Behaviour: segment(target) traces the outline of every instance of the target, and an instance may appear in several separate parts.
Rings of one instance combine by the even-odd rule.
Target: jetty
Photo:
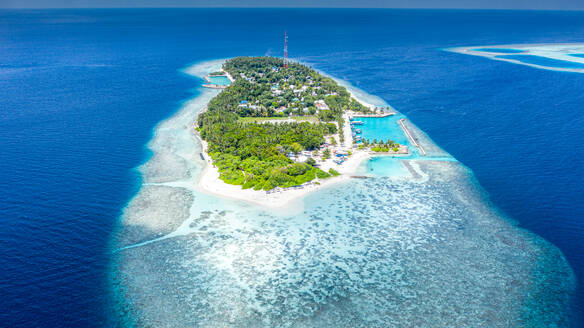
[[[398,121],[398,122],[403,130],[404,132],[412,143],[417,147],[418,147],[420,151],[423,156],[426,156],[426,153],[424,149],[423,148],[413,136],[407,128],[404,123],[405,119],[403,118]]]

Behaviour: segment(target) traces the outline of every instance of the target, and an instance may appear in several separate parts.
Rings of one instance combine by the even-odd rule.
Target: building
[[[314,102],[315,107],[319,110],[329,110],[329,108],[326,104],[324,100],[318,100]]]

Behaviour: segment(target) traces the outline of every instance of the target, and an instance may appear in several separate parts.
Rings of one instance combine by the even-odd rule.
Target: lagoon
[[[219,85],[230,85],[231,83],[231,82],[228,77],[223,75],[218,75],[220,76],[208,76],[209,79],[212,84]]]
[[[194,187],[205,164],[196,156],[202,147],[187,127],[217,91],[207,89],[184,104],[176,114],[159,124],[149,145],[154,155],[142,168],[143,185],[124,212],[116,244],[120,247],[114,254],[116,284],[125,309],[140,326],[152,326],[161,321],[168,327],[200,326],[265,327],[385,327],[389,321],[403,327],[413,322],[420,327],[488,327],[490,310],[496,306],[513,311],[500,311],[498,320],[520,327],[530,315],[529,326],[537,322],[562,326],[565,321],[564,309],[569,299],[566,294],[573,288],[574,279],[569,267],[557,249],[518,227],[491,205],[469,169],[455,160],[402,160],[386,157],[372,160],[374,172],[366,178],[350,179],[308,195],[287,210],[274,210],[207,194]],[[406,116],[399,114],[383,118],[361,118],[365,123],[360,128],[407,143],[396,120]],[[438,153],[436,145],[412,123],[406,123],[430,155]],[[217,63],[202,62],[183,71],[198,77],[202,71],[217,70]],[[350,87],[350,92],[374,98],[361,90]],[[514,284],[513,292],[499,287]],[[388,103],[373,103],[384,108]]]
[[[360,121],[365,124],[355,125],[355,128],[362,130],[361,134],[357,134],[363,139],[367,139],[371,142],[375,139],[378,141],[383,140],[385,142],[389,139],[402,145],[406,145],[410,148],[413,146],[410,142],[398,123],[399,119],[404,118],[404,115],[390,115],[392,116],[378,117],[354,117],[353,121]]]
[[[365,174],[369,174],[374,176],[393,177],[402,177],[408,174],[406,167],[402,164],[402,160],[396,157],[390,156],[380,156],[378,157],[373,157],[365,163],[364,168]]]
[[[584,27],[583,13],[519,12],[477,12],[471,22],[467,12],[443,11],[343,10],[217,10],[219,9],[3,11],[0,26],[6,37],[0,85],[2,106],[1,173],[9,188],[0,191],[3,246],[2,273],[5,326],[21,327],[90,326],[113,327],[159,325],[182,327],[212,320],[209,308],[221,307],[218,317],[235,322],[242,317],[227,316],[244,303],[235,298],[247,291],[289,296],[283,315],[290,317],[303,307],[303,297],[316,297],[314,304],[335,295],[338,318],[353,318],[362,312],[364,326],[387,311],[397,325],[446,326],[450,322],[434,321],[441,313],[459,311],[476,321],[482,315],[494,321],[520,307],[525,315],[543,313],[543,319],[522,326],[569,326],[557,316],[570,309],[560,302],[542,310],[542,298],[565,296],[551,284],[533,300],[492,297],[504,287],[515,291],[542,281],[567,281],[553,246],[526,232],[521,234],[480,205],[495,203],[521,225],[559,246],[584,282],[582,183],[581,113],[584,75],[525,69],[434,50],[461,44],[541,42],[574,42]],[[466,172],[459,163],[445,163],[430,176],[434,184],[393,182],[390,178],[355,179],[354,183],[306,198],[306,214],[278,216],[198,193],[191,208],[195,220],[185,222],[184,230],[191,233],[112,255],[108,236],[120,241],[116,224],[121,211],[143,186],[142,195],[152,195],[166,188],[144,185],[137,166],[153,157],[145,147],[150,138],[165,131],[152,131],[159,121],[175,114],[181,100],[214,91],[198,89],[200,80],[175,71],[191,62],[244,54],[282,53],[279,35],[283,18],[290,23],[291,55],[386,99],[473,171],[456,180],[452,168]],[[111,289],[107,276],[114,275],[124,297],[114,301],[128,307],[112,313],[107,311]],[[158,152],[155,161],[172,160],[175,166],[157,166],[161,180],[183,165],[181,156]],[[252,303],[266,319],[277,312],[280,300],[268,297]],[[189,198],[171,192],[165,197],[147,199],[171,211]],[[477,178],[489,192],[470,209],[460,204],[478,185]],[[155,225],[136,228],[136,243],[161,233]],[[250,289],[237,289],[227,278],[232,267],[236,278],[250,278]],[[371,298],[352,304],[343,292],[362,293]],[[366,304],[395,294],[395,299],[376,307]],[[576,293],[576,309],[584,309],[582,287]],[[123,256],[116,270],[108,264],[112,256]],[[207,27],[221,20],[225,23],[209,35]],[[507,271],[510,285],[499,284],[502,271]],[[169,217],[179,226],[182,213]],[[549,138],[563,140],[549,148]],[[273,318],[276,324],[286,323],[286,318]],[[182,141],[167,133],[167,140]]]

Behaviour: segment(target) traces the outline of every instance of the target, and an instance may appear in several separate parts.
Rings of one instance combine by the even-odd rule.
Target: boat
[[[362,125],[365,123],[361,121],[352,121],[351,124],[354,125]]]

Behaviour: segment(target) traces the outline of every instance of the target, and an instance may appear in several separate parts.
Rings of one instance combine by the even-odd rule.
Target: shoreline
[[[239,185],[235,185],[227,184],[219,178],[220,174],[217,167],[212,162],[207,150],[208,147],[207,142],[202,139],[197,131],[192,129],[194,134],[201,144],[202,150],[201,154],[204,158],[205,166],[197,181],[196,187],[199,191],[228,199],[244,201],[270,209],[292,207],[297,201],[313,192],[317,191],[348,180],[356,173],[364,160],[372,157],[369,153],[364,151],[356,153],[349,157],[343,165],[337,165],[332,162],[332,158],[320,163],[320,168],[327,172],[330,167],[336,170],[342,175],[321,179],[317,178],[307,183],[298,186],[287,188],[275,188],[269,191],[262,190],[244,189]],[[198,114],[204,113],[206,108]]]
[[[396,115],[396,113],[392,112],[386,112],[388,113],[374,114],[356,114],[352,116],[349,116],[349,119],[358,118],[367,118],[371,117],[376,118],[381,118]]]
[[[468,240],[461,240],[460,247],[450,246],[455,250],[461,250],[458,254],[445,253],[443,258],[431,258],[428,277],[433,278],[433,263],[445,263],[449,268],[467,265],[472,269],[471,265],[491,265],[487,261],[495,254],[525,254],[527,264],[533,264],[533,254],[538,255],[537,260],[542,262],[542,253],[526,252],[525,247],[532,244],[519,241],[510,244],[514,237],[499,225],[491,229],[486,224],[491,222],[491,215],[485,216],[483,210],[493,207],[484,194],[485,202],[482,202],[480,185],[475,185],[473,174],[461,164],[457,171],[449,175],[455,176],[459,171],[469,177],[467,184],[473,189],[464,189],[456,194],[473,196],[477,193],[477,198],[453,198],[458,206],[443,207],[444,193],[429,194],[428,188],[424,188],[429,176],[442,175],[442,171],[428,171],[419,167],[423,165],[430,166],[430,162],[425,163],[406,161],[406,170],[426,174],[416,183],[412,183],[415,189],[401,189],[398,184],[385,188],[367,188],[364,196],[359,193],[360,189],[351,189],[352,182],[339,186],[335,184],[357,177],[346,177],[342,180],[337,178],[333,183],[318,189],[305,191],[307,196],[312,191],[322,190],[331,186],[338,186],[329,192],[324,192],[308,200],[300,202],[302,195],[287,201],[283,206],[268,207],[264,200],[243,200],[243,202],[224,202],[217,199],[232,199],[224,194],[218,194],[208,191],[203,192],[212,196],[198,195],[198,185],[213,167],[208,157],[204,157],[205,165],[199,160],[200,152],[206,152],[206,143],[201,140],[201,149],[195,140],[199,137],[194,129],[194,123],[198,115],[205,111],[208,100],[205,95],[218,92],[218,90],[206,90],[202,94],[193,98],[199,103],[193,111],[185,108],[157,126],[152,144],[158,146],[152,150],[163,149],[176,154],[179,149],[180,157],[188,162],[186,178],[178,180],[168,178],[168,185],[175,190],[185,189],[192,192],[198,199],[189,201],[184,208],[186,218],[177,216],[175,211],[170,212],[166,207],[175,199],[167,197],[145,198],[148,212],[133,210],[132,215],[137,221],[124,222],[123,229],[138,230],[141,234],[143,230],[158,232],[154,239],[143,242],[144,238],[136,239],[139,243],[123,249],[130,255],[117,255],[121,258],[118,270],[126,280],[119,283],[121,287],[119,294],[131,289],[133,293],[120,294],[128,303],[157,308],[157,304],[168,304],[160,302],[150,302],[153,298],[151,294],[143,294],[152,291],[152,287],[143,281],[181,281],[173,286],[182,287],[187,283],[207,288],[207,270],[214,277],[220,272],[227,272],[230,276],[249,278],[249,272],[260,272],[252,278],[267,276],[270,282],[274,281],[287,290],[300,294],[302,290],[297,288],[307,284],[304,273],[307,267],[314,271],[313,266],[302,266],[300,278],[292,280],[295,284],[281,285],[289,280],[274,280],[286,274],[286,278],[298,271],[292,271],[298,266],[293,261],[286,262],[275,270],[270,260],[285,255],[285,259],[306,259],[307,264],[313,264],[314,252],[280,252],[290,245],[292,250],[301,249],[315,250],[319,252],[329,249],[333,252],[322,254],[324,268],[331,267],[326,260],[331,259],[333,264],[349,263],[355,266],[355,272],[362,272],[360,263],[375,263],[379,258],[376,253],[345,252],[344,245],[354,246],[357,251],[365,244],[374,245],[384,252],[391,254],[401,254],[406,260],[411,258],[411,248],[420,245],[423,254],[443,254],[444,245],[442,240],[458,240],[463,237],[467,237],[468,232],[475,232],[477,243],[469,246],[483,247],[486,233],[493,233],[491,240],[497,243],[494,248],[492,244],[486,244],[487,254],[482,257],[470,256],[463,250],[468,249],[470,241],[474,241],[475,235],[468,236]],[[234,304],[250,304],[253,298],[234,298],[225,287],[234,280],[212,280],[223,284],[217,284],[221,303],[231,305],[231,300],[235,299]],[[191,299],[196,296],[198,291],[183,293],[184,288],[168,291],[161,288],[165,292],[159,296],[162,300]],[[460,220],[466,224],[477,222],[472,228],[460,232],[458,221],[453,221],[449,208],[453,208],[453,216],[460,212],[460,206],[468,206],[472,210],[461,214],[472,213],[471,217],[461,216]],[[365,277],[384,284],[397,264],[389,263],[386,271],[384,266],[372,269],[380,274]],[[512,274],[505,276],[498,274],[487,277],[495,279],[498,287],[506,282],[513,283],[518,275]],[[181,236],[179,242],[160,244],[155,248],[142,248],[143,245]],[[526,294],[528,299],[534,294],[535,301],[540,302],[538,290],[549,290],[550,284],[533,287],[536,292]],[[358,276],[354,279],[350,277],[340,282],[346,284],[359,280],[368,284],[355,287],[372,286],[369,281]],[[185,271],[197,261],[207,266],[204,271]],[[213,248],[203,248],[200,257],[194,258],[199,253],[186,253],[175,249],[183,250],[182,245],[187,249],[197,249],[208,246]],[[183,260],[184,264],[171,271],[165,267],[174,263],[175,258]],[[165,217],[177,221],[176,228],[172,226],[168,227],[162,224]],[[432,153],[433,147],[427,145],[424,135],[413,127],[412,131],[419,133],[423,144]],[[439,187],[452,191],[460,191],[449,184],[441,183]],[[420,284],[405,284],[406,292],[419,288]],[[282,313],[280,308],[268,308],[264,314]],[[322,216],[326,221],[310,222],[311,215]],[[224,307],[220,307],[215,314],[218,319],[225,316]],[[323,238],[315,238],[314,232],[326,228]],[[508,221],[494,208],[494,219],[500,216],[503,223]],[[359,159],[357,154],[353,154],[355,160],[353,164],[358,166],[365,158]],[[246,288],[250,285],[250,290],[258,290],[256,286],[242,279]],[[354,204],[355,209],[351,212],[343,211],[343,207]],[[174,170],[167,160],[158,165]],[[445,230],[437,230],[432,228],[441,226],[443,221],[447,224]],[[501,268],[499,261],[493,261],[494,269]],[[169,120],[174,122],[170,131],[166,129]],[[516,272],[532,273],[531,267]],[[173,318],[172,307],[165,307],[169,312],[169,317]],[[262,210],[278,208],[268,215]],[[179,141],[176,137],[177,131],[184,137]],[[547,254],[551,258],[559,258],[555,253]],[[533,283],[524,288],[530,293]],[[378,157],[364,152],[361,156]],[[296,217],[292,217],[292,212],[301,211]],[[273,296],[273,304],[279,304],[277,298]],[[210,313],[209,309],[203,308],[201,313]],[[341,271],[338,277],[345,277],[345,271]],[[140,200],[146,196],[141,194],[135,197]],[[444,286],[443,281],[438,281],[436,286]],[[385,290],[374,285],[372,290]],[[355,256],[362,256],[357,259],[364,262],[355,262]],[[200,280],[185,280],[201,276]],[[158,206],[168,212],[157,211]],[[158,280],[151,279],[144,280],[151,275]],[[362,201],[368,201],[367,207],[363,206]],[[157,203],[151,203],[150,199],[157,199]],[[516,255],[504,258],[517,259]],[[455,286],[459,286],[458,280],[454,279]],[[427,208],[431,210],[438,208],[431,212],[423,211]],[[253,267],[241,267],[242,263]],[[565,276],[557,276],[563,280],[567,280]],[[286,303],[281,309],[288,310]],[[430,242],[419,237],[426,236]],[[445,233],[454,233],[453,238]],[[436,250],[427,246],[436,245]],[[385,185],[385,181],[374,186]],[[390,280],[391,287],[397,285]],[[423,229],[431,223],[430,229]],[[321,287],[324,291],[329,285]],[[242,313],[236,312],[234,318]],[[322,204],[313,204],[313,202],[322,202]],[[418,230],[422,234],[413,234]],[[407,198],[412,195],[420,197]],[[511,223],[511,227],[519,225]],[[328,256],[331,253],[337,257]],[[278,298],[283,293],[277,293]],[[242,200],[236,196],[235,200]],[[393,196],[393,203],[389,203]],[[165,140],[155,141],[161,138]],[[240,187],[225,184],[232,187]]]
[[[226,77],[230,80],[230,84],[234,82],[235,81],[233,77],[228,72],[221,69],[220,71],[224,73],[220,75],[210,75],[211,73],[204,75],[203,79],[208,83],[201,85],[206,88],[217,89],[224,89],[228,87],[230,85],[221,85],[212,83],[210,77],[215,76],[222,76]]]
[[[348,180],[354,177],[360,178],[364,176],[357,173],[365,161],[374,157],[401,156],[412,154],[408,149],[405,155],[402,148],[399,153],[377,153],[366,150],[357,150],[354,146],[351,134],[350,117],[384,117],[398,114],[394,111],[378,114],[370,114],[358,115],[354,113],[347,113],[343,115],[345,123],[340,132],[346,136],[344,145],[328,146],[332,150],[349,150],[353,153],[348,156],[343,164],[339,165],[334,162],[334,156],[322,162],[318,162],[319,168],[326,172],[332,168],[341,174],[324,179],[315,178],[311,181],[295,187],[283,188],[278,187],[268,191],[263,190],[243,189],[241,185],[233,185],[226,183],[219,178],[220,173],[213,163],[207,151],[208,147],[207,142],[202,139],[196,130],[192,127],[192,132],[201,143],[202,151],[200,155],[205,162],[205,166],[196,183],[196,189],[205,193],[228,199],[242,201],[270,209],[301,208],[300,200],[312,193]],[[374,109],[378,106],[372,104],[357,96],[354,91],[350,89],[345,81],[333,80],[346,88],[352,98],[368,108]],[[191,126],[196,126],[197,116],[207,111],[207,105],[196,116]],[[229,80],[233,78],[228,75]],[[208,74],[202,77],[207,78]]]

